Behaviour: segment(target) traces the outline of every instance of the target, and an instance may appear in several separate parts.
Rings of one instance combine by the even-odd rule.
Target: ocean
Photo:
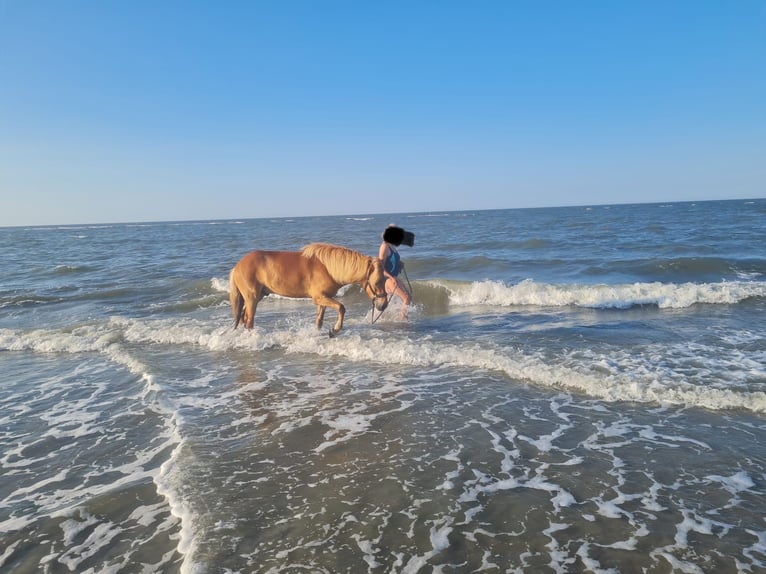
[[[0,238],[0,571],[12,573],[279,573],[579,573],[766,573],[766,199],[732,201],[217,221],[1,228]],[[315,329],[312,302],[268,296],[259,306],[253,331],[233,330],[227,292],[229,270],[253,249],[297,249],[313,240],[336,243],[374,256],[389,222],[416,233],[415,246],[399,248],[414,298],[406,320],[401,320],[397,301],[373,324],[369,299],[354,284],[340,293],[347,310],[344,330],[334,339]],[[326,326],[337,317],[328,309]]]

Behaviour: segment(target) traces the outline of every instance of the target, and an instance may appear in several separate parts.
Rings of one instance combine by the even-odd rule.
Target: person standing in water
[[[384,273],[387,277],[386,288],[389,298],[395,295],[399,297],[403,303],[401,314],[401,319],[406,319],[407,315],[407,308],[410,304],[412,300],[411,295],[399,277],[404,267],[404,265],[396,248],[403,243],[412,246],[414,242],[414,234],[391,224],[384,231],[382,235],[383,242],[381,244],[379,250],[379,258],[384,261]]]

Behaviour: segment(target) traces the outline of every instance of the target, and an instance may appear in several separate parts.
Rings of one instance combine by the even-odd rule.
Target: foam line
[[[540,283],[528,279],[517,284],[509,284],[491,280],[468,283],[452,282],[436,280],[427,283],[431,286],[448,291],[450,304],[454,306],[470,306],[481,305],[505,307],[518,306],[562,307],[567,306],[608,309],[626,309],[634,306],[653,305],[662,308],[686,308],[696,304],[736,304],[750,298],[766,298],[766,281],[725,281],[718,283],[686,283],[678,284],[657,282],[609,285],[556,284]]]
[[[274,330],[257,328],[251,332],[235,331],[229,328],[211,328],[211,324],[192,319],[184,320],[112,319],[109,324],[82,328],[75,332],[37,330],[28,332],[0,329],[0,349],[72,353],[95,351],[104,353],[136,373],[143,373],[143,366],[137,363],[115,342],[123,338],[129,342],[167,344],[190,344],[216,351],[236,349],[258,351],[278,347],[291,354],[310,354],[328,357],[342,357],[352,361],[377,363],[381,361],[380,349],[386,348],[385,362],[418,367],[458,367],[472,370],[483,369],[504,372],[511,380],[520,380],[551,389],[562,389],[610,402],[624,401],[688,406],[717,410],[742,409],[759,413],[766,412],[766,392],[688,383],[685,377],[674,377],[672,373],[656,373],[628,362],[625,370],[597,370],[598,362],[592,357],[565,356],[552,363],[549,358],[532,355],[509,347],[495,348],[475,344],[457,344],[435,341],[425,337],[415,342],[409,339],[380,338],[377,331],[349,329],[336,339],[329,339],[307,324]],[[150,376],[146,380],[147,390],[152,389],[153,381]]]

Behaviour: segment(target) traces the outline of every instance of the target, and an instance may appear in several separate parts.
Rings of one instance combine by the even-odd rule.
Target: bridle
[[[388,296],[384,285],[383,289],[381,293],[377,292],[373,284],[371,283],[370,278],[373,270],[371,268],[365,277],[365,281],[363,288],[366,292],[369,287],[369,291],[374,295],[371,301],[372,309],[372,324],[378,319],[374,318],[376,308],[374,303],[378,300],[383,299],[387,307]],[[384,308],[377,317],[379,318],[385,309],[385,305]]]
[[[378,293],[370,281],[368,275],[364,288],[366,291],[368,286],[370,290],[373,294],[373,305],[374,301],[382,298],[387,300],[387,294],[384,287],[382,293]]]

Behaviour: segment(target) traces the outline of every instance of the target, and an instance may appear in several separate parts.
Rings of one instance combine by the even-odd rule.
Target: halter
[[[381,294],[380,294],[376,292],[374,287],[370,282],[368,277],[365,284],[365,288],[369,286],[371,292],[374,294],[373,303],[374,305],[374,300],[382,298],[387,299],[387,294],[384,289],[383,293]]]
[[[382,294],[377,293],[374,287],[370,281],[370,276],[372,272],[371,270],[366,276],[364,286],[363,284],[363,289],[370,288],[370,290],[373,294],[373,299],[371,300],[372,310],[372,314],[374,317],[375,309],[375,301],[382,298],[387,301],[388,297],[384,286]]]

